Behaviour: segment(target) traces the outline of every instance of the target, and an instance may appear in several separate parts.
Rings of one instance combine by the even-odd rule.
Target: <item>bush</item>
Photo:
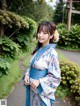
[[[62,78],[61,85],[62,85],[71,89],[71,85],[73,85],[75,80],[76,80],[80,73],[80,69],[78,65],[74,63],[70,62],[67,60],[68,61],[64,60],[61,60],[60,63],[61,74]]]
[[[10,68],[10,64],[5,60],[6,59],[0,58],[0,77],[4,74],[8,74],[8,69]]]
[[[36,22],[29,18],[25,16],[21,16],[17,14],[13,13],[15,12],[6,11],[6,12],[0,9],[0,21],[4,26],[4,30],[5,28],[4,33],[4,34],[20,45],[22,49],[23,47],[23,49],[27,48],[27,44],[31,41],[34,34],[37,28]]]
[[[65,87],[64,87],[60,85],[55,93],[56,96],[62,98],[63,99],[68,96],[70,95],[70,93],[69,88]]]
[[[61,23],[57,25],[58,30],[63,29],[63,28],[67,29],[67,28],[66,24],[62,23],[64,24]]]
[[[23,50],[26,50],[28,47],[29,42],[30,43],[33,38],[33,36],[36,31],[37,27],[36,22],[29,18],[25,16],[22,17],[27,21],[29,25],[29,29],[22,29],[24,30],[21,29],[17,35],[16,33],[16,35],[13,39],[14,41],[20,45]]]
[[[74,94],[75,100],[76,101],[78,106],[80,106],[80,78],[79,78],[75,80],[73,85],[71,87],[71,92]]]
[[[20,49],[19,51],[20,46],[7,37],[5,36],[3,36],[0,40],[0,55],[2,55],[4,57],[10,57],[14,59],[15,57],[16,59],[16,55],[17,57],[20,53]]]
[[[23,34],[20,34],[16,36],[15,41],[16,42],[20,45],[22,50],[27,50],[28,44],[29,42],[30,44],[30,38]]]
[[[26,29],[26,33],[31,39],[32,37],[36,31],[37,29],[37,25],[35,21],[31,19],[26,16],[23,16],[23,18],[27,21],[29,25],[29,29],[27,31]]]
[[[58,28],[58,30],[60,34],[60,39],[58,43],[59,47],[63,48],[64,46],[64,49],[68,48],[75,49],[79,49],[80,47],[80,26],[79,25],[75,25],[71,26],[71,28],[69,32],[67,31],[67,27],[63,24],[61,24],[57,26]]]
[[[4,25],[8,25],[8,27],[12,28],[14,26],[18,28],[29,28],[29,26],[27,22],[26,20],[25,22],[25,19],[21,17],[21,16],[16,14],[13,12],[8,11],[4,11],[0,9],[0,22]]]

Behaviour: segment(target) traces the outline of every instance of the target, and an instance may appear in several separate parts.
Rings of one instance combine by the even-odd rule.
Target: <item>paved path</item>
[[[9,96],[7,99],[7,103],[8,101],[7,106],[25,106],[25,88],[23,87],[22,80],[20,80],[17,85],[16,85],[14,90]],[[69,59],[74,61],[78,63],[79,66],[80,64],[80,52],[76,53],[78,52],[69,52],[67,51],[57,49],[65,55],[65,57],[69,58]],[[54,106],[70,106],[70,104],[64,103],[61,99],[57,98],[55,102]],[[23,65],[22,67],[22,62],[25,61],[23,60],[27,58],[22,59],[19,63],[19,65],[22,71],[22,75],[23,74],[25,73],[25,69]]]
[[[57,49],[57,51],[60,51],[64,56],[70,60],[76,62],[80,67],[80,52],[76,52],[70,51],[70,52],[65,50]]]

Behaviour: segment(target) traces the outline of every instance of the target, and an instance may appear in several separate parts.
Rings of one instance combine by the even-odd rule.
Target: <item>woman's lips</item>
[[[45,40],[42,38],[37,38],[40,40]]]

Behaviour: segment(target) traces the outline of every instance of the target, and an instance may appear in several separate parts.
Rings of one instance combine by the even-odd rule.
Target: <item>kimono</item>
[[[55,45],[53,44],[49,44],[45,46],[40,48],[32,57],[30,61],[29,67],[28,68],[25,74],[26,76],[26,73],[29,77],[29,81],[31,82],[35,80],[39,80],[40,82],[39,86],[35,89],[33,89],[30,85],[26,85],[26,106],[53,106],[55,100],[55,96],[54,94],[56,90],[60,83],[61,78],[61,74],[59,64],[59,60],[58,55],[54,48],[55,48]]]

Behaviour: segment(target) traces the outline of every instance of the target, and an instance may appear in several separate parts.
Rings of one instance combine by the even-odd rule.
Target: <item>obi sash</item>
[[[42,78],[46,76],[48,72],[45,68],[45,70],[39,70],[35,68],[31,68],[30,73],[30,78],[32,78],[38,80],[40,78]],[[26,88],[26,106],[30,106],[30,85],[27,85]],[[40,84],[39,85],[37,88],[37,89],[39,95],[43,90]],[[42,106],[46,106],[42,100],[42,104],[41,102]]]
[[[38,80],[41,78],[45,77],[48,73],[48,70],[47,69],[43,70],[40,70],[35,68],[31,68],[30,73],[30,78],[32,78]],[[37,89],[38,89],[38,92],[39,94],[43,91],[41,86],[40,83]]]

